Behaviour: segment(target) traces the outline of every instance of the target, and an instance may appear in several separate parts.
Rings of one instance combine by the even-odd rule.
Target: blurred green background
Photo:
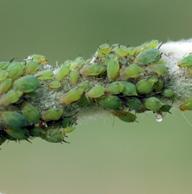
[[[162,123],[157,123],[152,114],[139,115],[139,123],[127,124],[103,113],[90,116],[83,116],[77,129],[69,136],[70,144],[51,144],[39,139],[34,140],[32,144],[25,142],[4,144],[0,152],[0,192],[8,194],[119,194],[192,194],[192,134],[191,113],[184,113],[174,110],[172,115],[167,115]],[[44,54],[48,57],[51,63],[57,61],[61,62],[67,59],[72,59],[78,56],[89,57],[102,42],[119,43],[127,45],[136,45],[151,39],[158,39],[163,41],[183,39],[192,37],[192,0],[117,0],[62,0],[47,1],[43,0],[0,0],[0,60],[7,60],[13,57],[22,58],[32,53]]]

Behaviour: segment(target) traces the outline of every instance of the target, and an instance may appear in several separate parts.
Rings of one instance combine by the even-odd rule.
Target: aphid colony
[[[154,113],[163,114],[163,112],[170,112],[173,103],[177,97],[173,90],[169,85],[169,78],[168,69],[165,63],[161,58],[161,53],[159,50],[160,43],[155,40],[136,47],[128,47],[116,44],[111,46],[107,44],[101,45],[91,59],[85,60],[80,57],[74,60],[69,60],[61,64],[53,66],[48,65],[46,57],[39,55],[33,55],[20,62],[13,61],[7,62],[0,62],[0,145],[7,140],[29,140],[35,137],[40,137],[45,140],[51,142],[65,142],[65,137],[73,130],[77,122],[78,111],[84,108],[91,109],[94,105],[107,110],[120,119],[126,122],[133,122],[137,119],[136,114],[151,111]],[[192,56],[187,56],[178,64],[182,69],[191,68],[192,64]],[[192,101],[190,99],[179,106],[181,110],[188,110],[192,109]]]

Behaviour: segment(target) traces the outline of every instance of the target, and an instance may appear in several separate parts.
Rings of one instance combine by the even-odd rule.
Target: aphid
[[[121,100],[116,96],[112,96],[112,95],[110,96],[106,96],[99,100],[99,104],[102,108],[107,109],[111,109],[116,110],[120,109],[121,105]]]
[[[161,107],[159,112],[162,112],[171,113],[170,110],[172,107],[171,105],[165,104],[163,105],[161,106],[163,107]]]
[[[134,78],[134,79],[139,77],[141,74],[142,73],[144,72],[144,69],[138,65],[136,64],[132,64],[127,67],[123,68],[122,67],[121,74],[121,79],[126,80],[128,80],[130,78]]]
[[[81,57],[76,58],[74,61],[71,62],[70,69],[71,71],[75,70],[79,70],[81,68],[83,68],[81,67],[85,64],[85,60]]]
[[[21,112],[22,110],[22,113],[26,118],[30,124],[34,124],[39,122],[40,118],[40,116],[41,116],[39,111],[38,108],[29,103],[25,103],[23,106]]]
[[[0,70],[0,82],[5,80],[8,76],[8,72],[4,70]]]
[[[163,92],[163,96],[168,98],[172,98],[175,97],[175,94],[173,90],[169,88],[165,89]]]
[[[178,62],[178,66],[182,68],[191,68],[192,66],[192,54],[188,54],[190,55],[186,56],[183,58]]]
[[[40,86],[40,82],[39,81],[35,76],[31,75],[28,75],[24,76],[14,81],[16,82],[13,83],[13,87],[17,90],[19,90],[25,93],[29,93],[34,91]]]
[[[49,83],[49,88],[52,89],[57,89],[61,87],[61,85],[60,81],[56,80],[52,81]]]
[[[102,74],[106,71],[106,67],[104,65],[98,64],[86,64],[88,65],[84,65],[80,70],[80,74],[86,77],[93,76],[98,76]]]
[[[26,139],[28,136],[28,132],[25,128],[28,124],[28,123],[25,117],[21,114],[15,111],[6,111],[1,113],[0,118],[1,122],[2,122],[6,129],[5,130],[7,134],[16,139]]]
[[[125,81],[123,82],[124,86],[123,94],[127,96],[137,96],[138,95],[136,89],[136,87],[133,83]]]
[[[126,46],[121,45],[119,46],[115,46],[117,47],[113,48],[113,50],[118,57],[125,57],[129,55],[130,51]]]
[[[123,82],[119,81],[115,81],[111,83],[106,87],[106,92],[112,94],[119,94],[123,92],[124,88],[124,86]]]
[[[157,49],[149,49],[145,50],[138,55],[136,56],[135,63],[142,65],[145,65],[155,63],[159,61],[161,57],[161,52]]]
[[[10,63],[8,62],[0,62],[0,70],[6,70]]]
[[[80,76],[79,73],[79,71],[77,70],[72,70],[69,75],[69,79],[71,84],[74,85],[76,85]]]
[[[128,99],[127,105],[130,110],[132,111],[133,110],[137,112],[143,112],[145,109],[143,104],[140,99],[133,97],[135,98],[132,98]]]
[[[45,121],[54,121],[59,120],[63,113],[63,109],[61,108],[51,108],[47,110],[42,112],[42,119]]]
[[[113,56],[110,56],[109,59],[106,60],[107,68],[107,76],[110,81],[116,80],[119,75],[120,65],[117,57]]]
[[[153,85],[150,81],[146,79],[143,79],[139,81],[136,83],[136,86],[138,93],[143,94],[147,94],[151,93],[153,89]]]
[[[57,71],[55,75],[55,78],[60,81],[64,79],[69,73],[70,71],[70,62],[65,62],[65,63],[61,65],[59,69]]]
[[[145,98],[144,106],[147,107],[145,108],[154,112],[158,112],[163,105],[162,103],[158,98],[154,97],[150,97],[146,99]]]
[[[83,94],[85,90],[83,87],[80,87],[78,86],[68,91],[67,93],[60,97],[59,101],[61,104],[65,104],[68,105],[79,100]]]
[[[11,87],[12,85],[12,79],[7,79],[3,81],[0,83],[0,95],[7,92]]]
[[[164,76],[168,74],[168,69],[165,64],[161,63],[157,63],[159,64],[153,64],[149,66],[152,71],[154,72],[159,76]]]
[[[6,71],[8,72],[8,77],[14,80],[18,78],[24,74],[25,64],[24,62],[13,62],[8,65],[10,66],[8,66]]]
[[[101,85],[98,84],[96,85],[92,88],[86,93],[86,96],[90,98],[98,98],[104,95],[105,91],[105,88]]]
[[[136,115],[128,111],[117,111],[115,112],[111,112],[121,120],[125,122],[134,122],[136,119]]]
[[[76,129],[73,127],[68,127],[64,128],[65,135],[66,134],[67,134],[72,132]]]
[[[30,61],[26,63],[25,66],[25,74],[33,74],[37,72],[39,70],[40,66],[38,63],[31,61]]]
[[[9,90],[7,93],[3,94],[0,98],[0,106],[7,106],[13,103],[16,103],[20,98],[23,94],[23,93],[22,91],[11,89],[13,90]]]
[[[28,62],[29,61],[33,61],[31,62],[37,63],[43,65],[48,63],[48,61],[46,57],[42,55],[41,55],[33,54],[35,55],[28,56],[26,60]]]
[[[49,80],[53,79],[53,72],[50,70],[43,70],[38,72],[34,75],[40,80]]]
[[[112,47],[110,47],[110,45],[105,43],[105,44],[100,45],[97,51],[98,52],[96,52],[98,57],[102,57],[106,56],[112,51]]]
[[[66,135],[64,128],[59,128],[49,127],[45,133],[46,134],[44,134],[40,137],[47,141],[53,143],[58,143],[67,142],[63,139],[67,136]]]
[[[192,98],[188,98],[190,99],[186,99],[179,107],[181,111],[192,110]]]

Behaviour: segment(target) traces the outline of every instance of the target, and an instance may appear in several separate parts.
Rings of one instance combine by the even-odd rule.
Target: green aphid
[[[146,109],[150,110],[154,112],[158,112],[163,105],[161,101],[157,98],[155,97],[150,97],[146,99],[145,100],[144,105]]]
[[[117,81],[110,83],[106,88],[106,92],[112,94],[118,94],[122,93],[125,87],[123,83],[124,82],[118,81]]]
[[[178,66],[182,68],[191,68],[192,66],[192,54],[188,54],[190,55],[186,56],[183,58],[178,62]]]
[[[121,120],[125,122],[132,122],[136,121],[136,115],[128,111],[118,111],[116,112],[112,112],[113,114]]]
[[[45,121],[55,121],[60,119],[63,113],[64,112],[62,108],[51,108],[47,110],[42,112],[42,119]]]
[[[98,76],[102,74],[106,71],[106,67],[104,65],[100,64],[88,64],[86,65],[85,65],[81,68],[80,73],[82,75],[86,77],[93,76]]]
[[[164,82],[163,79],[158,79],[158,80],[153,86],[153,90],[156,92],[161,92],[164,86]]]
[[[17,102],[23,94],[23,93],[22,91],[11,89],[13,90],[10,90],[6,93],[1,96],[0,97],[0,106],[7,106],[9,105]]]
[[[112,95],[110,96],[106,96],[99,100],[99,104],[102,108],[107,109],[111,109],[116,110],[120,109],[121,105],[121,100],[116,96],[112,96]]]
[[[145,109],[143,104],[140,99],[136,98],[132,98],[128,99],[127,105],[130,110],[132,111],[133,110],[137,112],[143,112]]]
[[[138,55],[137,56],[135,60],[135,63],[142,65],[145,65],[155,63],[159,61],[161,57],[161,52],[157,49],[148,49],[146,50],[145,50]]]
[[[4,92],[5,93],[11,88],[12,84],[12,79],[7,79],[3,81],[0,83],[0,94],[1,96]]]
[[[34,55],[29,56],[27,59],[27,61],[31,61],[35,63],[37,63],[43,65],[47,64],[48,62],[47,58],[45,56],[41,55],[34,54]]]
[[[171,98],[175,97],[175,91],[174,93],[173,89],[168,88],[163,91],[163,96],[169,98]]]
[[[165,64],[161,63],[157,63],[159,64],[153,64],[149,66],[152,71],[154,72],[159,76],[164,76],[168,74],[168,69]]]
[[[33,105],[29,103],[25,103],[22,108],[22,110],[21,110],[23,115],[24,115],[30,124],[35,124],[39,122],[40,118],[40,116],[41,116],[39,111],[38,108]]]
[[[53,71],[49,70],[43,70],[38,72],[34,75],[40,80],[52,80],[53,78]]]
[[[26,63],[25,66],[25,74],[33,74],[37,72],[39,70],[40,66],[38,63],[31,61],[30,61]]]
[[[68,91],[67,93],[60,97],[59,102],[62,104],[68,105],[79,100],[83,94],[85,90],[85,88],[83,87],[78,87],[78,86]]]
[[[136,86],[138,93],[143,94],[147,94],[151,93],[153,89],[153,85],[154,85],[150,80],[146,79],[143,79],[139,81],[136,83]]]
[[[56,89],[61,88],[61,85],[60,81],[56,80],[52,81],[51,81],[48,86],[49,86],[50,89]]]
[[[10,63],[8,62],[0,62],[0,70],[6,70]]]
[[[107,68],[107,76],[110,81],[116,80],[119,75],[120,67],[120,65],[117,57],[113,56],[110,56],[109,59],[106,60]]]
[[[139,77],[140,77],[140,76],[144,71],[144,69],[138,65],[136,64],[132,64],[127,67],[123,68],[122,67],[121,74],[121,79],[126,80],[127,80],[131,78],[135,79]]]
[[[24,74],[25,64],[24,62],[12,62],[12,64],[11,62],[7,68],[8,76],[8,77],[14,80],[18,78]]]
[[[28,132],[26,128],[25,128],[28,124],[28,122],[26,118],[21,114],[15,111],[5,111],[0,114],[0,121],[5,128],[6,133],[12,137],[19,140],[22,139],[26,139],[28,136]]]
[[[0,70],[0,82],[4,81],[8,76],[8,72],[5,70]]]
[[[105,43],[105,44],[100,45],[97,51],[97,55],[98,57],[102,57],[106,56],[112,51],[112,47],[108,44]]]
[[[101,85],[98,84],[96,85],[92,88],[86,93],[86,96],[90,98],[98,98],[104,95],[105,93],[105,88]]]
[[[64,128],[65,135],[66,134],[73,132],[75,129],[75,127],[68,127]]]
[[[71,71],[75,70],[79,70],[81,68],[83,68],[81,67],[85,64],[85,60],[81,57],[76,58],[74,61],[71,62],[70,69]]]
[[[74,116],[63,117],[62,122],[62,124],[61,124],[63,128],[72,127],[75,123],[76,125],[76,119],[77,121],[76,115]]]
[[[133,83],[125,81],[123,82],[124,86],[123,94],[127,96],[137,96],[138,95],[136,89],[136,87]]]
[[[118,57],[126,57],[130,54],[130,50],[125,46],[121,45],[119,46],[115,46],[117,47],[113,48],[113,50]]]
[[[40,82],[39,81],[35,76],[31,75],[28,75],[24,76],[14,81],[16,82],[13,83],[13,87],[17,90],[19,90],[25,93],[29,93],[34,91],[40,86]]]
[[[30,135],[34,137],[41,137],[46,133],[45,130],[41,129],[43,128],[37,127],[33,127],[35,128],[30,129]]]
[[[60,81],[63,80],[67,75],[68,77],[68,75],[70,71],[70,62],[68,63],[69,62],[65,62],[65,63],[61,65],[59,69],[57,71],[55,75],[55,78]]]
[[[65,128],[61,128],[49,127],[48,130],[40,137],[47,141],[53,143],[60,143],[65,142],[64,137],[65,139],[66,133],[64,129]]]
[[[76,85],[79,79],[80,75],[78,70],[72,70],[69,75],[69,80],[72,85]]]
[[[192,110],[192,98],[188,98],[190,99],[186,99],[179,107],[181,111],[183,111]]]

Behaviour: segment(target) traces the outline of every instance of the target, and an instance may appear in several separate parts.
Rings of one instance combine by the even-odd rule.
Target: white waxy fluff
[[[187,76],[184,70],[178,67],[178,62],[184,57],[190,54],[192,54],[192,39],[188,39],[190,40],[182,40],[173,42],[173,41],[165,43],[161,45],[160,50],[162,53],[162,58],[167,62],[167,66],[169,70],[170,78],[171,78],[170,85],[174,90],[178,97],[182,99],[182,100],[187,98],[192,97],[192,78]]]

